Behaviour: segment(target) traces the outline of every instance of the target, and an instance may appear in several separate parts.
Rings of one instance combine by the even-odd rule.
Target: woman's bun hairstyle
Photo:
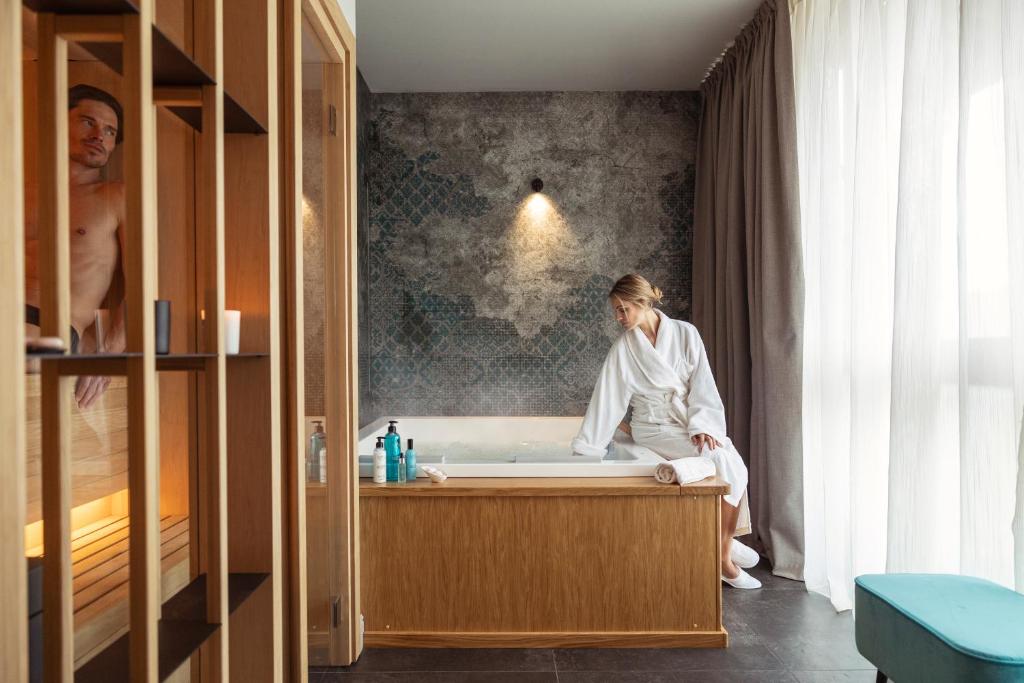
[[[618,280],[609,293],[609,298],[613,297],[643,306],[652,306],[663,303],[663,293],[661,289],[653,285],[643,277],[637,274],[627,274]]]

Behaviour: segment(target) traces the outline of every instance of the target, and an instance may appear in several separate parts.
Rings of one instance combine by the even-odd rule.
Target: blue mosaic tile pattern
[[[360,273],[366,285],[360,344],[361,424],[383,415],[583,415],[599,368],[617,331],[606,296],[628,254],[633,268],[664,289],[668,300],[663,308],[670,316],[687,319],[689,311],[694,178],[693,159],[698,97],[697,93],[492,93],[439,95],[372,95],[364,121],[366,222],[360,221]],[[554,322],[533,325],[524,335],[522,320],[482,314],[481,305],[517,295],[514,281],[489,282],[488,272],[500,272],[505,259],[516,258],[509,226],[522,190],[534,172],[555,178],[579,177],[582,184],[556,195],[562,215],[571,230],[588,226],[594,215],[594,191],[606,202],[595,215],[611,224],[608,236],[581,240],[580,263],[608,264],[590,273],[563,273],[558,262],[543,274],[562,287]],[[605,122],[590,132],[573,123],[583,117]],[[630,240],[639,240],[646,251],[642,257],[631,253]]]

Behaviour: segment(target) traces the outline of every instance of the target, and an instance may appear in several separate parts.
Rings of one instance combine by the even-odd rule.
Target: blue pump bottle
[[[401,451],[401,439],[397,431],[397,421],[391,420],[389,423],[388,431],[384,441],[386,457],[386,480],[389,482],[396,482],[399,480],[398,473],[399,455]]]

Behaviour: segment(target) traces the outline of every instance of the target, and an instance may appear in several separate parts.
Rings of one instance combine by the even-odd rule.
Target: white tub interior
[[[408,438],[413,438],[418,464],[433,464],[451,477],[588,477],[653,476],[654,468],[661,458],[646,448],[638,446],[620,431],[605,457],[572,456],[570,443],[579,429],[582,417],[398,417],[380,419],[361,430],[359,448],[361,477],[372,476],[372,454],[377,436],[386,434],[389,419],[396,419],[404,451]]]

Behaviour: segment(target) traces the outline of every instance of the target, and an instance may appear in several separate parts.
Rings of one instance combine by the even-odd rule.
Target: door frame
[[[290,612],[294,626],[289,636],[291,655],[290,670],[297,681],[308,677],[307,585],[305,495],[305,430],[304,389],[302,223],[302,32],[304,22],[314,30],[324,51],[324,102],[336,101],[335,133],[323,135],[324,174],[339,191],[324,192],[325,326],[325,365],[324,402],[326,423],[330,428],[328,455],[328,510],[332,525],[329,544],[331,596],[338,601],[337,619],[330,629],[329,659],[332,666],[354,663],[363,649],[359,584],[358,461],[358,292],[356,244],[356,41],[335,0],[282,0],[285,38],[282,54],[283,162],[289,172],[283,174],[282,214],[287,254],[284,260],[288,317],[287,326],[294,342],[289,354],[290,375],[287,439],[289,482],[289,526],[295,540],[290,545]]]

